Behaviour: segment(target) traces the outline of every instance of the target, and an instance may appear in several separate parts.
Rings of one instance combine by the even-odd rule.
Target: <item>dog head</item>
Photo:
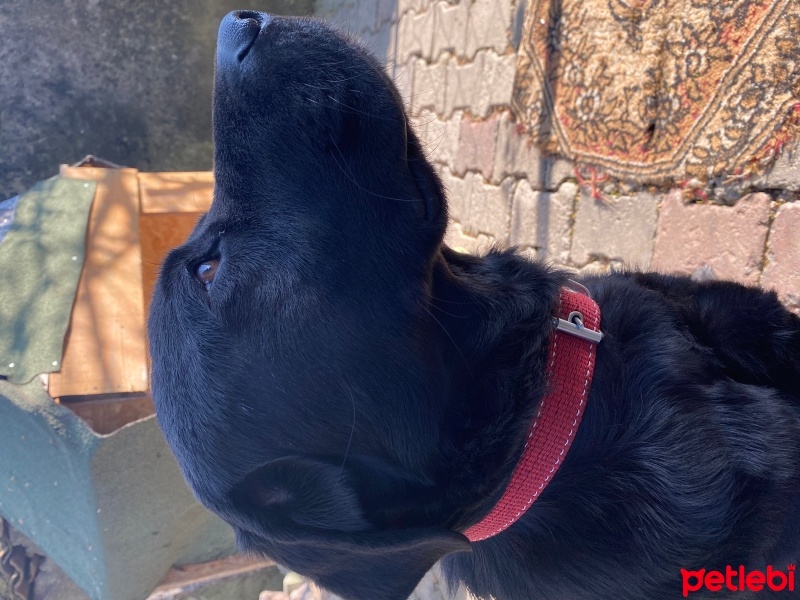
[[[166,257],[154,296],[149,323],[153,393],[161,426],[196,497],[232,525],[242,548],[269,556],[348,598],[405,599],[425,571],[444,554],[470,549],[465,537],[434,521],[422,506],[436,503],[436,456],[447,378],[441,343],[443,334],[428,308],[446,219],[446,205],[441,185],[408,124],[399,94],[379,64],[362,47],[316,21],[272,17],[245,10],[227,15],[219,31],[214,94],[215,200],[186,243]]]

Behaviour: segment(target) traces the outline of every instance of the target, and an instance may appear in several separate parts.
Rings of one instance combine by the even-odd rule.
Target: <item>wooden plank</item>
[[[174,213],[142,213],[139,218],[140,226],[140,239],[142,255],[142,283],[145,313],[149,311],[150,302],[162,261],[169,251],[184,242],[191,232],[201,213],[183,212]]]
[[[177,566],[173,567],[162,582],[146,600],[192,600],[196,598],[202,598],[210,600],[228,600],[232,598],[245,598],[256,600],[262,591],[280,589],[283,577],[272,561],[239,555],[228,557],[206,563]]]
[[[139,181],[141,197],[141,213],[174,213],[179,212],[202,213],[208,211],[212,201],[213,193],[213,172],[176,172],[154,173],[139,173]]]
[[[147,394],[125,394],[109,396],[92,396],[68,397],[62,398],[62,404],[76,414],[90,426],[94,432],[103,435],[110,434],[124,426],[141,419],[147,418],[155,413],[152,398]]]
[[[62,176],[98,181],[98,186],[88,223],[86,258],[79,283],[66,340],[61,372],[49,376],[49,394],[54,397],[80,395],[143,392],[148,391],[148,374],[145,341],[145,326],[143,300],[141,250],[139,240],[139,201],[137,171],[133,169],[109,169],[61,166]]]

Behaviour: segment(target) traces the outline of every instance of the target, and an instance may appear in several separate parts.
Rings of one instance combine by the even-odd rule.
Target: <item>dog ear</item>
[[[366,520],[355,493],[341,468],[319,461],[296,456],[273,461],[249,474],[231,493],[237,514],[230,520],[236,529],[238,543],[243,550],[264,555],[313,580],[323,587],[348,600],[406,600],[428,570],[443,556],[452,552],[470,551],[470,544],[463,535],[443,528],[391,529],[375,527]]]

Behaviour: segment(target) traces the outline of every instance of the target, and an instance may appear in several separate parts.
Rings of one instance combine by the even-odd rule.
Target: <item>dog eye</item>
[[[205,285],[206,289],[209,290],[219,265],[219,259],[212,259],[203,262],[196,267],[195,274],[198,280]]]

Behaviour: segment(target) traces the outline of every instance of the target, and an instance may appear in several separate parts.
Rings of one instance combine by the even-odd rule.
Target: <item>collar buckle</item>
[[[602,340],[603,336],[602,332],[586,328],[583,324],[583,318],[580,312],[575,311],[569,315],[570,320],[566,320],[555,317],[552,318],[552,321],[557,330],[589,341],[596,344]]]
[[[602,340],[604,334],[600,331],[596,331],[585,327],[583,315],[578,311],[572,311],[566,320],[556,317],[552,317],[552,322],[557,330],[591,342],[597,344]],[[569,278],[563,286],[572,291],[584,295],[591,300],[591,294],[587,288],[581,284]]]

